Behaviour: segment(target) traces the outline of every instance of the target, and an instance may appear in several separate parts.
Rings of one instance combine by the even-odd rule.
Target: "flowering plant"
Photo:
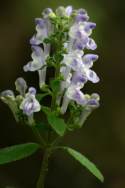
[[[96,25],[95,23],[89,21],[89,17],[86,11],[83,9],[74,10],[71,6],[65,7],[58,7],[55,12],[49,8],[45,9],[42,13],[42,18],[35,18],[36,28],[36,32],[30,40],[32,51],[31,56],[32,60],[26,64],[23,68],[25,72],[38,72],[39,80],[39,90],[38,94],[34,87],[28,87],[26,81],[20,76],[15,82],[16,90],[19,94],[15,96],[14,92],[11,90],[2,91],[0,96],[1,100],[9,106],[14,116],[16,121],[24,123],[31,128],[36,139],[36,143],[27,143],[11,146],[0,150],[0,164],[3,164],[21,159],[31,155],[39,149],[43,150],[44,154],[41,167],[40,175],[37,182],[37,188],[44,188],[45,180],[48,168],[48,160],[53,152],[59,149],[63,150],[67,152],[89,170],[94,175],[100,180],[103,181],[103,176],[96,166],[83,155],[73,149],[66,146],[60,146],[59,144],[62,137],[70,132],[82,127],[90,113],[99,106],[99,95],[96,93],[89,95],[82,92],[84,86],[89,80],[93,83],[99,82],[99,78],[93,70],[91,69],[94,63],[98,59],[98,55],[89,53],[85,53],[85,50],[95,50],[97,46],[95,42],[91,37],[92,32]],[[41,121],[34,115],[36,112],[40,112]],[[45,106],[45,97],[49,101]],[[51,78],[48,73],[51,71]]]

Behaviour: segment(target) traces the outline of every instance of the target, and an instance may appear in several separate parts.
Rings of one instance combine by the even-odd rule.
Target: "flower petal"
[[[22,109],[24,114],[26,114],[28,116],[32,115],[35,111],[36,112],[40,111],[40,105],[38,101],[36,100],[35,95],[33,95],[29,93],[29,95],[28,93],[22,102],[20,106],[20,109]]]
[[[92,54],[87,54],[83,56],[83,64],[87,67],[89,68],[93,66],[93,62],[97,60],[98,59],[98,55]]]
[[[92,83],[96,83],[100,81],[100,80],[96,73],[93,71],[89,69],[87,70],[86,71],[86,75],[89,81],[94,82]]]
[[[28,91],[28,93],[32,95],[36,95],[36,89],[34,87],[30,87]]]
[[[78,104],[82,105],[86,104],[87,100],[86,102],[86,99],[84,95],[80,90],[80,89],[73,86],[72,86],[68,88],[66,92],[67,97],[72,100],[73,100]]]
[[[65,10],[67,16],[71,16],[73,9],[73,7],[71,6],[67,6]]]
[[[30,71],[35,71],[41,69],[42,67],[45,63],[45,56],[43,51],[42,48],[41,48],[37,46],[32,46],[33,52],[31,56],[32,56],[33,61],[31,61],[26,65],[24,66],[24,70],[25,72]]]
[[[82,88],[87,81],[87,77],[81,73],[79,72],[74,72],[72,77],[72,81],[71,84],[74,85],[79,88]]]
[[[89,40],[88,40],[86,48],[88,49],[95,50],[97,47],[97,45],[93,39],[89,38]]]

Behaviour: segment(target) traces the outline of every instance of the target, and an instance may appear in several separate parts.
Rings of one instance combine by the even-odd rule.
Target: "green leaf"
[[[45,106],[41,106],[41,109],[47,116],[51,113],[51,109],[49,107]]]
[[[85,156],[78,152],[73,149],[72,149],[68,147],[63,147],[63,149],[64,149],[74,158],[79,162],[80,162],[80,164],[84,166],[95,176],[102,182],[104,181],[104,178],[100,171],[95,165],[96,164],[94,164],[85,157]]]
[[[52,128],[58,135],[63,136],[65,132],[67,126],[64,121],[64,120],[58,117],[53,113],[49,113],[51,114],[48,114],[47,119],[48,117],[48,121]]]
[[[25,158],[31,155],[39,149],[39,145],[35,143],[25,143],[27,144],[22,144],[11,146],[4,148],[0,149],[0,164],[4,164],[15,161]]]
[[[47,131],[51,128],[49,127],[45,124],[46,123],[41,122],[38,123],[37,122],[35,126],[40,132]]]
[[[50,94],[46,93],[43,93],[45,94],[38,94],[36,95],[36,99],[40,102],[42,99],[48,95]]]
[[[51,80],[50,82],[51,88],[55,94],[56,93],[59,92],[60,86],[60,80],[58,79],[54,80]]]

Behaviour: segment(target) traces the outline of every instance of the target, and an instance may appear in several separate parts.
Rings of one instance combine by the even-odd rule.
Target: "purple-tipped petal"
[[[94,83],[98,83],[100,80],[96,73],[93,71],[89,69],[86,71],[86,75],[88,79],[88,80]]]
[[[93,66],[93,62],[94,62],[98,59],[98,55],[92,54],[87,54],[83,56],[83,65],[89,68],[91,68]]]
[[[80,90],[76,90],[73,96],[71,97],[79,104],[83,104],[81,105],[86,104],[86,101],[83,94]]]
[[[87,11],[86,10],[81,8],[82,9],[78,9],[77,13],[82,15],[87,14]]]
[[[92,54],[86,54],[83,58],[84,61],[93,61],[93,62],[97,60],[98,59],[98,55]]]
[[[28,93],[32,95],[36,95],[36,89],[34,87],[30,87],[28,91]]]
[[[72,80],[71,84],[72,84],[79,88],[82,88],[87,81],[87,77],[84,76],[86,75],[84,75],[79,72],[74,72],[73,77],[72,75]]]
[[[75,40],[74,41],[73,45],[73,49],[77,49],[82,50],[86,47],[88,40],[88,38],[85,34],[84,38],[83,35],[81,39],[79,39],[79,38]]]
[[[26,114],[28,116],[32,115],[35,111],[36,112],[40,111],[40,105],[38,101],[36,100],[35,95],[33,95],[29,93],[28,93],[22,102],[20,106],[20,109],[22,109],[24,114]]]
[[[83,22],[88,21],[89,18],[88,15],[84,14],[78,14],[75,19],[76,22]]]
[[[46,21],[44,19],[40,18],[36,18],[35,21],[36,25],[38,25],[42,30],[45,26],[46,28]]]
[[[33,60],[28,63],[28,64],[23,67],[23,68],[25,72],[30,71],[36,71],[42,68],[42,67],[45,63],[45,55],[41,47],[37,46],[32,46],[33,54],[32,52],[32,56],[31,54]]]
[[[100,107],[99,106],[99,100],[98,100],[94,98],[90,98],[87,103],[87,107],[91,108],[89,107],[94,108]]]
[[[88,32],[96,27],[96,23],[90,22],[86,22],[85,27],[86,28],[84,28],[86,32]]]
[[[88,42],[86,48],[87,46],[87,49],[95,50],[97,47],[97,45],[93,39],[89,38]]]
[[[38,45],[42,43],[41,40],[37,39],[35,35],[30,39],[30,44],[33,45]]]
[[[65,10],[67,16],[71,16],[73,9],[73,7],[71,6],[67,6]]]
[[[64,59],[63,59],[62,63],[71,68],[72,70],[77,71],[79,70],[82,65],[82,60],[81,56],[83,55],[83,52],[79,50],[74,50],[76,51],[72,51],[71,53],[64,55]]]
[[[77,104],[84,105],[87,103],[85,95],[79,90],[81,89],[74,87],[76,86],[72,86],[68,88],[66,92],[67,97],[71,100],[74,100]]]
[[[33,51],[35,55],[39,57],[40,56],[41,56],[43,51],[41,47],[33,45],[32,48]]]

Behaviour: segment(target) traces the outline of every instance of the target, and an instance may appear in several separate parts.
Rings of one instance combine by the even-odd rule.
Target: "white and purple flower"
[[[34,112],[39,112],[41,108],[39,103],[37,99],[35,98],[36,90],[36,89],[32,87],[30,88],[29,89],[29,90],[25,97],[20,105],[20,109],[22,109],[24,114],[27,114],[25,115],[29,116],[33,115]]]
[[[36,26],[36,34],[34,34],[32,38],[30,40],[30,44],[33,45],[38,45],[44,43],[44,39],[48,38],[49,36],[53,31],[53,27],[49,19],[50,18],[43,18],[45,19],[40,18],[36,18],[35,20]]]
[[[32,46],[33,52],[31,56],[32,57],[32,61],[31,61],[26,65],[24,66],[24,70],[25,72],[29,71],[34,72],[34,71],[38,71],[39,77],[39,84],[41,88],[45,83],[46,75],[46,59],[48,55],[48,51],[47,54],[45,53],[41,47],[37,46]]]
[[[69,71],[73,70],[75,71],[79,71],[82,65],[82,61],[83,51],[79,50],[75,50],[70,52],[69,53],[64,55],[63,61],[61,63],[65,65],[67,65],[62,69],[65,69],[65,73],[67,72],[67,76],[66,73],[65,76],[66,79],[69,73]]]
[[[77,87],[74,85],[70,85],[72,86],[68,87],[68,89],[67,89],[63,98],[63,100],[61,108],[61,112],[63,115],[66,111],[69,104],[71,100],[75,101],[76,103],[81,105],[85,105],[87,102],[85,95],[81,92],[79,88],[75,88]]]
[[[46,59],[44,52],[42,48],[38,46],[32,46],[32,50],[33,50],[31,57],[32,57],[32,61],[31,61],[26,65],[24,66],[24,70],[25,72],[30,71],[36,71],[42,68],[45,63],[45,57]]]

